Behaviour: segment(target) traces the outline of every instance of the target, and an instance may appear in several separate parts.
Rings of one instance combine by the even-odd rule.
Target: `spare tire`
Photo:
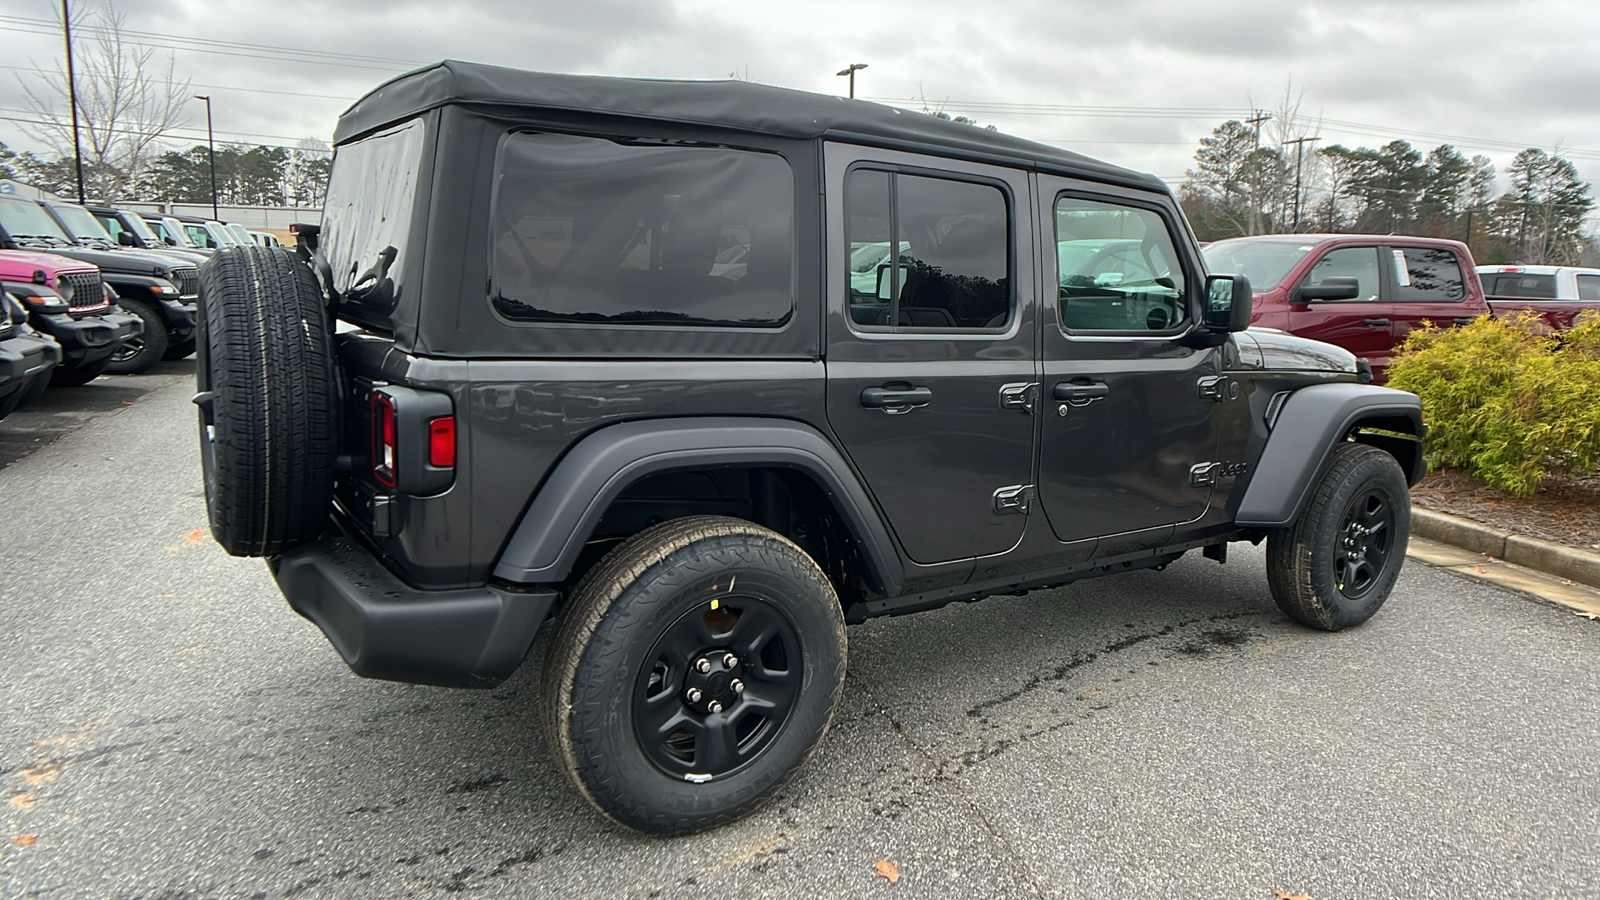
[[[332,506],[337,450],[337,391],[330,322],[312,269],[287,249],[247,246],[219,250],[202,266],[199,301],[197,378],[201,452],[210,527],[214,538],[233,556],[270,556],[320,533]]]

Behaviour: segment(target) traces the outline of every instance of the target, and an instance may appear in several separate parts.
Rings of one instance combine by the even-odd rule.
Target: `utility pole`
[[[66,50],[66,64],[69,86],[69,102],[71,106],[72,127],[74,146],[74,153],[78,194],[78,202],[83,205],[86,201],[86,196],[81,152],[79,114],[75,83],[74,58],[70,26],[70,17],[69,0],[62,0],[62,13]]]
[[[1253,150],[1250,162],[1251,186],[1250,202],[1251,206],[1248,222],[1248,231],[1251,236],[1260,233],[1259,197],[1260,178],[1259,165],[1256,155],[1260,148],[1261,125],[1274,117],[1260,110],[1253,110],[1254,117],[1244,120],[1246,124],[1254,126],[1254,135]]]
[[[1301,186],[1302,160],[1303,143],[1319,140],[1321,136],[1308,136],[1284,141],[1285,144],[1296,144],[1296,172],[1295,191],[1293,209],[1293,230],[1298,232],[1300,225]]]
[[[205,102],[207,110],[208,147],[213,215],[214,220],[220,221],[216,175],[214,148],[214,135],[212,125],[212,104],[210,95],[194,95],[193,99],[199,99]]]
[[[847,68],[836,73],[839,76],[848,76],[849,80],[849,98],[854,99],[854,94],[855,72],[861,69],[867,68],[869,64],[859,63],[852,63]]]

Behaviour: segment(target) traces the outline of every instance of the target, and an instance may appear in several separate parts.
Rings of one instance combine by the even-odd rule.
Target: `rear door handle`
[[[879,409],[889,414],[903,414],[915,408],[928,405],[932,399],[932,392],[930,388],[918,386],[905,388],[893,387],[869,387],[864,389],[860,396],[861,406],[871,409]]]
[[[1053,398],[1061,401],[1089,401],[1106,396],[1109,392],[1109,385],[1103,382],[1076,383],[1072,382],[1062,382],[1054,385],[1053,390]]]
[[[1366,318],[1362,320],[1364,325],[1371,326],[1389,326],[1391,323],[1389,318]]]
[[[1472,324],[1477,319],[1470,317],[1459,317],[1452,319],[1452,324],[1456,326],[1463,326]]]

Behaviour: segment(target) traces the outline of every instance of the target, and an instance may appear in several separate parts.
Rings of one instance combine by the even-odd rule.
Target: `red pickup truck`
[[[1600,308],[1600,303],[1574,300],[1542,305],[1521,297],[1487,298],[1468,247],[1458,241],[1389,235],[1319,235],[1291,234],[1230,239],[1213,243],[1202,249],[1209,270],[1216,273],[1246,274],[1256,290],[1252,323],[1335,344],[1371,362],[1375,381],[1383,382],[1389,361],[1411,331],[1424,325],[1462,325],[1485,313],[1507,315],[1534,307],[1557,329],[1569,327],[1575,314],[1585,307]]]

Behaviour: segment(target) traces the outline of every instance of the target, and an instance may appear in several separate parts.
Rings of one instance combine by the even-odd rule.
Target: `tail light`
[[[373,479],[382,487],[413,495],[435,494],[447,489],[454,481],[456,458],[456,426],[451,397],[445,394],[390,385],[373,388],[371,399],[371,471]]]

